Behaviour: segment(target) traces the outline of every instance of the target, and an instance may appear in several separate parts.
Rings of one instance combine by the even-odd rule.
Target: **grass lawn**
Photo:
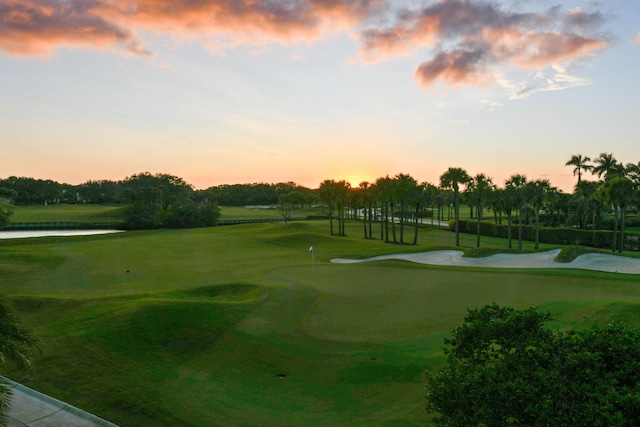
[[[427,266],[401,261],[386,261],[358,264],[331,264],[331,257],[365,257],[382,254],[452,247],[454,234],[434,228],[421,229],[418,246],[385,244],[379,240],[364,240],[360,223],[347,223],[347,237],[328,236],[329,221],[303,221],[295,222],[162,231],[62,240],[39,240],[37,244],[12,243],[0,247],[0,288],[14,303],[25,324],[39,336],[41,353],[36,353],[35,371],[28,374],[7,373],[11,378],[123,426],[184,426],[381,425],[396,426],[429,425],[429,416],[424,411],[424,377],[443,362],[443,338],[460,323],[468,308],[493,302],[523,308],[533,304],[552,312],[555,328],[582,327],[620,317],[640,328],[640,276],[573,270],[501,270]],[[482,246],[506,248],[505,240],[482,237]],[[467,248],[475,247],[475,236],[461,234],[461,244]],[[314,247],[313,271],[311,263],[310,245]],[[525,250],[532,250],[533,243],[525,242]]]
[[[634,227],[625,227],[625,233],[636,234],[640,234],[640,227],[638,226]]]
[[[14,213],[11,218],[11,222],[76,222],[87,223],[112,222],[117,223],[123,220],[122,216],[123,206],[85,205],[68,205],[61,204],[45,206],[40,205],[14,206]],[[220,219],[226,220],[231,219],[283,219],[277,208],[253,207],[230,207],[224,206],[220,208],[221,214]],[[291,211],[291,219],[305,219],[309,215],[326,215],[326,210],[319,208],[310,208],[306,209],[299,209]]]
[[[221,213],[220,220],[253,219],[282,219],[282,216],[276,207],[239,207],[223,206],[219,208]],[[318,208],[308,208],[306,209],[297,209],[291,211],[291,219],[305,219],[309,215],[327,215],[326,209]]]
[[[39,205],[17,206],[14,207],[14,212],[11,218],[11,222],[69,222],[92,223],[112,222],[117,223],[122,222],[122,206],[88,205],[73,205],[55,204],[46,206]]]

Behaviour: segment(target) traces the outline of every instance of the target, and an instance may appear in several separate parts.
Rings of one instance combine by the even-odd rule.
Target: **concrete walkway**
[[[13,391],[10,408],[7,414],[7,427],[117,427],[116,425],[91,414],[17,383],[6,378],[0,377]]]

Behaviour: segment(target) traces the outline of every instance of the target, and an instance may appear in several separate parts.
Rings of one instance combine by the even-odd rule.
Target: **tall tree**
[[[393,181],[389,176],[377,178],[375,185],[377,189],[378,200],[381,212],[381,239],[384,239],[385,243],[389,243],[389,209],[393,202]]]
[[[336,196],[339,230],[339,236],[346,236],[346,231],[345,227],[346,219],[346,210],[349,204],[349,200],[350,192],[351,187],[349,183],[344,180],[342,180],[335,183],[336,189]]]
[[[486,202],[493,188],[493,184],[491,178],[486,177],[484,174],[480,173],[469,180],[466,191],[473,204],[476,208],[476,219],[477,217],[476,226],[476,247],[480,247],[480,238],[481,232],[480,232],[483,209]]]
[[[596,218],[600,205],[600,201],[596,197],[600,183],[595,181],[586,181],[584,180],[576,185],[574,192],[574,196],[578,198],[580,205],[579,216],[580,214],[580,228],[587,230],[588,214],[591,213],[592,229],[595,230]]]
[[[327,207],[329,215],[330,223],[330,234],[334,236],[333,218],[333,214],[336,204],[337,195],[336,188],[336,184],[334,180],[324,180],[320,185],[318,189],[318,195],[321,201],[324,202]]]
[[[278,202],[277,209],[279,213],[283,218],[286,224],[291,218],[292,211],[300,207],[304,202],[304,196],[301,192],[297,191],[292,191],[285,194],[280,194]]]
[[[422,185],[424,189],[423,193],[425,198],[425,205],[429,207],[431,211],[431,223],[433,226],[435,217],[433,210],[434,205],[438,206],[436,209],[437,219],[439,222],[440,218],[440,208],[441,204],[440,200],[441,198],[440,194],[440,190],[434,185],[425,181]]]
[[[417,203],[419,203],[416,197],[417,187],[418,189],[417,181],[409,175],[405,174],[397,174],[394,179],[394,186],[396,197],[400,210],[400,216],[399,220],[400,226],[400,243],[404,245],[404,231],[406,220],[408,216],[408,210],[410,205]]]
[[[640,185],[640,162],[636,163],[638,164],[628,163],[625,168],[627,177],[631,180],[637,185]]]
[[[425,182],[421,183],[422,184],[417,184],[412,194],[412,202],[414,206],[414,236],[412,244],[417,246],[418,238],[418,234],[419,228],[418,224],[423,216],[422,211],[424,207],[429,205],[430,201],[429,199],[430,195],[428,194],[426,190],[430,184]]]
[[[513,185],[512,185],[508,179],[505,183],[505,188],[500,190],[502,194],[502,204],[504,211],[507,216],[507,226],[508,248],[512,250],[512,234],[513,216],[513,212],[518,210],[519,206],[517,188]]]
[[[356,190],[358,195],[359,206],[361,207],[363,214],[363,232],[365,240],[366,239],[371,237],[371,193],[372,195],[370,182],[365,181],[361,182]]]
[[[4,228],[10,221],[10,219],[13,213],[13,206],[0,200],[0,229]]]
[[[598,157],[593,160],[595,164],[592,169],[592,172],[600,178],[604,175],[605,180],[609,179],[619,174],[620,170],[620,165],[617,160],[613,157],[612,153],[602,152]]]
[[[517,210],[518,230],[518,249],[522,250],[522,240],[523,222],[527,203],[525,191],[527,180],[526,176],[519,174],[512,175],[510,179],[506,181],[506,187],[513,198],[512,201]]]
[[[467,172],[462,168],[450,168],[440,176],[440,186],[443,188],[447,188],[453,190],[454,194],[454,204],[455,234],[456,246],[460,246],[459,239],[459,194],[461,185],[465,185],[469,182],[470,178]]]
[[[582,182],[581,181],[582,171],[586,172],[593,169],[593,165],[589,164],[591,160],[588,156],[583,156],[580,154],[572,155],[570,160],[566,162],[565,166],[574,166],[573,173],[574,177],[577,173],[578,179],[578,183]]]
[[[627,207],[631,204],[634,198],[634,194],[636,187],[632,181],[625,177],[616,177],[605,182],[603,189],[605,196],[614,209],[614,223],[613,246],[614,251],[622,252],[624,248],[625,223]],[[620,224],[619,232],[620,234],[618,246],[616,249],[618,228],[616,224]]]
[[[534,212],[535,220],[535,249],[539,249],[539,213],[541,209],[547,193],[551,190],[551,186],[549,180],[545,179],[540,179],[528,182],[527,184],[527,190],[529,202]]]

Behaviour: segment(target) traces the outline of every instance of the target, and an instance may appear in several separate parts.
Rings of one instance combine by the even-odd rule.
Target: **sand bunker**
[[[558,249],[544,252],[525,254],[498,254],[482,258],[467,258],[462,256],[463,252],[454,250],[436,251],[408,254],[396,254],[379,256],[365,259],[350,259],[342,258],[332,259],[331,262],[338,263],[353,263],[393,259],[404,260],[424,264],[454,266],[502,268],[568,268],[632,274],[640,274],[640,259],[597,253],[592,253],[580,255],[573,261],[569,263],[559,263],[554,260],[561,250]]]

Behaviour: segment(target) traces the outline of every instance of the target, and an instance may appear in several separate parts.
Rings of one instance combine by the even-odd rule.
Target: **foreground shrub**
[[[640,418],[640,333],[620,323],[612,323],[604,328],[595,327],[586,331],[552,331],[544,327],[544,323],[550,320],[550,314],[538,313],[533,307],[522,311],[493,304],[479,309],[469,310],[463,324],[456,328],[445,342],[446,366],[437,374],[429,378],[426,386],[429,409],[438,411],[441,415],[437,420],[438,425],[451,427],[524,425],[532,426],[635,426]]]

